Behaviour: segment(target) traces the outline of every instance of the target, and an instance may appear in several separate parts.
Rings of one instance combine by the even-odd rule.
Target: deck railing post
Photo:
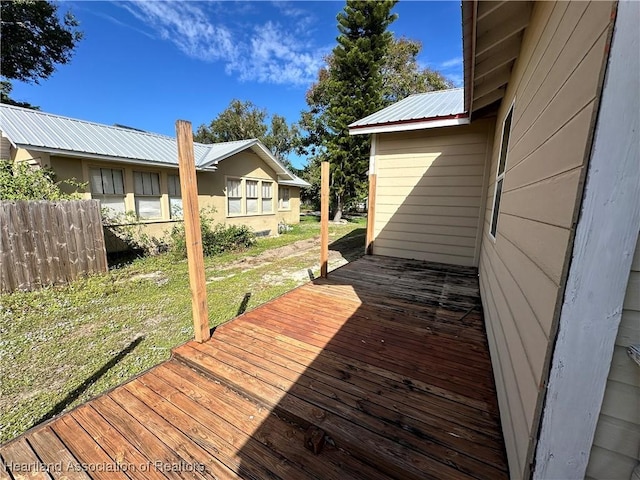
[[[325,161],[321,163],[321,244],[320,261],[321,277],[326,278],[328,274],[328,232],[329,210],[329,162]]]
[[[199,212],[193,142],[193,133],[191,123],[183,120],[177,120],[176,127],[179,174],[182,197],[189,276],[195,337],[196,342],[204,342],[210,338],[203,253]]]

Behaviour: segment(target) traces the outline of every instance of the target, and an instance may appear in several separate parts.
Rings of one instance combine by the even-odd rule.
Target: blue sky
[[[14,82],[13,98],[39,105],[43,111],[106,124],[122,124],[153,132],[174,136],[176,119],[190,120],[195,128],[214,119],[234,98],[251,101],[269,112],[285,116],[289,122],[297,121],[301,111],[306,108],[305,93],[314,80],[326,54],[336,45],[336,14],[344,8],[344,2],[322,1],[271,2],[267,1],[167,2],[149,1],[110,2],[102,1],[64,1],[59,4],[61,12],[70,9],[79,21],[84,35],[70,63],[59,67],[53,76],[37,85]],[[389,28],[397,35],[419,40],[424,44],[419,63],[439,70],[461,86],[462,76],[460,3],[455,1],[438,2],[401,0],[393,10],[400,16]],[[301,166],[305,159],[292,158],[295,166]]]

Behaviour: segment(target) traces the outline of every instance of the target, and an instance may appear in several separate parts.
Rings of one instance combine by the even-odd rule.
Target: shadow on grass
[[[132,341],[127,347],[122,350],[114,357],[106,363],[97,371],[69,394],[44,415],[32,424],[31,428],[52,418],[62,412],[72,403],[84,393],[89,387],[95,383],[111,369],[121,361],[139,345],[143,341],[145,337],[141,336]]]
[[[349,262],[356,260],[364,255],[365,242],[366,228],[358,228],[345,235],[329,244],[329,250],[337,251]]]
[[[246,310],[251,297],[251,292],[247,292],[244,296],[238,309],[236,316],[239,316],[243,314]]]

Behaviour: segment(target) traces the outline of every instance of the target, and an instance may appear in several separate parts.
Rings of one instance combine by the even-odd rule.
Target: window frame
[[[121,214],[125,215],[127,211],[126,200],[126,196],[125,173],[124,168],[119,168],[107,167],[96,165],[89,165],[88,169],[89,177],[89,187],[92,200],[93,199],[101,200],[101,208],[104,207],[102,200],[102,198],[121,199],[123,208],[122,212],[113,211],[118,215]],[[121,178],[122,193],[116,193],[115,182],[112,182],[114,193],[104,193],[104,188],[105,184],[103,174],[103,170],[107,170],[111,172],[112,179],[115,171],[120,172]],[[102,192],[95,192],[92,171],[96,170],[100,171]]]
[[[279,184],[278,191],[278,211],[291,211],[291,191],[289,186],[280,186]],[[288,205],[283,207],[283,195],[286,190],[287,194],[287,200]]]
[[[182,200],[180,178],[178,173],[175,174],[171,173],[167,173],[167,193],[169,209],[169,219],[181,219],[183,216]],[[172,200],[179,200],[180,206],[180,213],[177,212],[177,208],[175,214],[172,205]],[[172,180],[174,177],[176,180],[173,186],[172,184]],[[172,194],[172,192],[172,185],[174,190]]]
[[[500,145],[500,149],[497,162],[496,179],[494,183],[494,191],[490,221],[489,235],[495,244],[497,236],[498,221],[500,210],[501,198],[504,191],[504,181],[507,168],[508,153],[511,133],[513,125],[513,115],[515,103],[515,98],[506,113],[502,123],[502,127]]]
[[[273,201],[273,186],[275,182],[267,180],[262,180],[260,186],[261,193],[260,202],[260,210],[262,215],[274,214]],[[269,200],[270,210],[266,212],[264,211],[265,200]],[[265,197],[265,187],[268,187],[269,191],[268,190],[269,195]]]
[[[162,204],[161,172],[153,170],[132,170],[134,185],[133,191],[134,195],[134,199],[135,211],[137,219],[143,221],[151,221],[164,219]],[[138,200],[141,199],[157,199],[159,216],[149,217],[142,217],[140,214]],[[150,176],[151,186],[152,194],[143,193],[139,193],[138,188],[137,175],[141,175],[141,181],[142,189],[145,190],[144,177],[145,174]],[[155,186],[151,176],[157,175],[157,183]],[[152,192],[157,185],[157,193]]]
[[[278,183],[272,179],[248,177],[225,176],[225,192],[226,216],[231,218],[240,217],[271,215],[276,215],[273,203],[273,186]],[[241,197],[229,197],[229,181],[239,181]],[[230,213],[229,208],[229,199],[240,200],[240,212],[236,213]],[[252,212],[248,212],[248,200],[256,200],[257,210]],[[266,198],[271,200],[271,211],[264,211],[263,202]],[[250,185],[247,182],[255,182],[255,196],[249,196]],[[271,197],[263,197],[264,190],[263,189],[266,185],[270,186]]]
[[[250,216],[257,215],[261,215],[261,181],[252,179],[244,179],[245,189],[244,201],[245,211],[245,215]],[[249,212],[249,200],[255,200],[255,204],[256,210]],[[255,185],[255,196],[249,196],[250,187],[249,182]],[[253,190],[253,188],[250,189]]]
[[[235,217],[244,216],[244,211],[243,207],[244,203],[244,183],[243,178],[239,177],[234,177],[230,176],[225,178],[225,195],[226,201],[225,201],[227,217]],[[240,195],[238,198],[237,196],[231,197],[229,194],[229,181],[239,181],[239,191]],[[229,207],[229,199],[240,199],[240,212],[236,213],[231,213]]]

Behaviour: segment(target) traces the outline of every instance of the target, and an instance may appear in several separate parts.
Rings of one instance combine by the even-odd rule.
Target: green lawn
[[[170,350],[193,337],[187,265],[186,260],[176,261],[169,254],[139,259],[110,273],[81,280],[67,286],[0,296],[0,371],[2,378],[0,389],[0,441],[6,441],[51,415],[70,408],[169,358]],[[245,251],[205,259],[210,325],[214,326],[232,319],[245,307],[251,309],[290,290],[305,281],[304,272],[311,267],[317,276],[318,248],[310,241],[297,243],[303,250],[285,247],[297,241],[311,239],[319,235],[319,224],[315,218],[307,217],[290,232],[275,238],[260,239],[257,245]],[[364,219],[343,225],[330,225],[332,248],[345,252],[345,258],[353,258],[362,252],[364,244]],[[283,246],[270,256],[269,251]]]

